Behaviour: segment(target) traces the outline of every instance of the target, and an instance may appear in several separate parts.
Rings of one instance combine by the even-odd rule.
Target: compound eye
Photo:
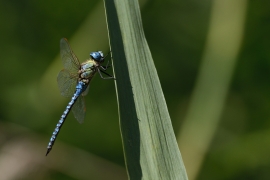
[[[103,60],[103,53],[100,51],[96,52],[91,52],[90,55],[91,58],[96,61],[102,62]]]

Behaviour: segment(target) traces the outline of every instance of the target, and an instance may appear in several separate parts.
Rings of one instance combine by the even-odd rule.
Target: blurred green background
[[[269,74],[270,70],[270,1],[262,1],[229,0],[223,5],[221,0],[199,0],[179,1],[143,0],[140,4],[145,35],[154,59],[185,165],[190,179],[227,180],[270,179],[270,92]],[[61,98],[56,81],[57,74],[62,68],[59,52],[59,40],[65,36],[81,62],[87,59],[91,51],[101,50],[109,53],[109,46],[103,2],[82,0],[74,1],[30,1],[1,0],[0,5],[1,79],[2,85],[0,97],[0,179],[127,179],[124,162],[118,115],[116,95],[113,81],[104,81],[98,77],[93,79],[88,96],[86,97],[87,111],[85,121],[81,126],[70,113],[49,156],[45,157],[47,143],[69,99]],[[209,94],[216,98],[211,103]],[[203,148],[197,147],[198,142],[202,144]],[[221,92],[219,97],[215,92]]]

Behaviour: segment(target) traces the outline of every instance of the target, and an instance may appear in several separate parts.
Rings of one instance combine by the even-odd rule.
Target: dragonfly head
[[[104,57],[102,51],[98,51],[96,52],[92,52],[90,53],[90,57],[94,60],[100,63],[102,63],[104,61]]]

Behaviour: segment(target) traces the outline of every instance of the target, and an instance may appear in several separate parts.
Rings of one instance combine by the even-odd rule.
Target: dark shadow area
[[[126,58],[124,48],[119,22],[117,18],[117,14],[114,2],[110,0],[106,0],[105,3],[107,16],[107,20],[110,37],[110,41],[111,49],[113,57],[114,71],[115,73],[119,107],[120,119],[120,123],[124,148],[125,159],[129,177],[131,179],[135,179],[137,180],[142,178],[142,172],[140,164],[140,135],[139,130],[138,117],[133,115],[136,114],[135,101],[134,103],[132,88],[129,76],[128,67],[126,62]],[[116,37],[122,39],[115,41]]]

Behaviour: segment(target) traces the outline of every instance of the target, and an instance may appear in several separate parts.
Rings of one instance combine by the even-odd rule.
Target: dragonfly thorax
[[[85,80],[84,79],[88,81],[89,79],[93,77],[96,72],[96,67],[99,66],[98,63],[93,60],[89,59],[91,60],[88,60],[85,62],[81,64],[81,67],[79,71],[80,76],[81,80]]]

